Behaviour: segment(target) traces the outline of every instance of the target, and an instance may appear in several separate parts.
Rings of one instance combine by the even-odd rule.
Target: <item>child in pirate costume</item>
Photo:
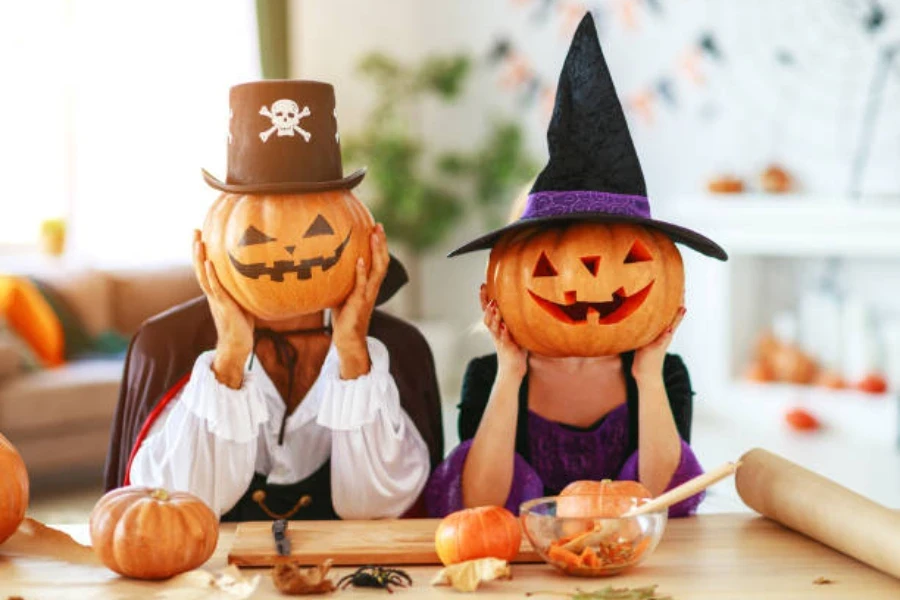
[[[517,220],[454,251],[451,256],[491,247],[486,284],[481,287],[481,307],[497,353],[472,360],[467,369],[462,386],[459,422],[461,443],[435,471],[425,492],[430,515],[441,516],[464,507],[502,504],[516,513],[522,501],[558,493],[573,481],[613,479],[638,480],[655,496],[703,472],[689,445],[693,394],[687,370],[680,357],[665,353],[685,312],[683,305],[683,266],[675,241],[723,261],[728,257],[722,248],[704,236],[676,225],[652,219],[641,168],[589,13],[578,26],[560,77],[554,110],[548,132],[549,158]],[[670,508],[672,517],[693,513],[702,498],[698,494]]]
[[[131,483],[187,491],[201,497],[224,520],[366,518],[394,517],[412,513],[432,468],[443,456],[440,405],[430,349],[413,326],[373,309],[407,282],[403,267],[389,255],[383,230],[350,191],[364,178],[364,169],[343,177],[332,85],[307,81],[263,81],[234,86],[230,94],[231,119],[228,141],[228,175],[223,183],[204,171],[206,183],[223,192],[208,212],[202,235],[194,235],[194,265],[204,296],[147,321],[133,339],[128,353],[106,468],[107,489]]]

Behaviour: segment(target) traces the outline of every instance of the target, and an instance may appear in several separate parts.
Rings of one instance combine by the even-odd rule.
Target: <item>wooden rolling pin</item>
[[[884,572],[900,579],[900,513],[889,509],[826,478],[765,450],[753,449],[740,458],[741,466],[735,477],[737,491],[745,504],[766,517]]]

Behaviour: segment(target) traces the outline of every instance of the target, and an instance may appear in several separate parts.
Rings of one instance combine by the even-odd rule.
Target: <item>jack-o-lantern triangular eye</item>
[[[592,275],[596,276],[598,274],[600,262],[600,256],[582,256],[581,260],[584,266],[590,271]]]
[[[335,233],[332,228],[325,218],[319,213],[316,218],[306,232],[303,237],[306,238],[323,235],[331,235]]]
[[[266,243],[276,241],[276,239],[264,233],[255,227],[251,225],[245,231],[238,243],[239,247]]]
[[[549,277],[558,275],[557,271],[544,252],[542,252],[534,269],[533,274],[534,277]]]
[[[624,261],[624,264],[636,263],[641,262],[651,261],[653,256],[644,243],[636,239]]]

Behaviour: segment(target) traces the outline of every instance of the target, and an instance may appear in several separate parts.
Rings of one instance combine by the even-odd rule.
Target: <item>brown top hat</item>
[[[211,187],[230,193],[298,193],[353,188],[361,182],[365,174],[364,167],[345,177],[343,173],[333,85],[321,82],[297,80],[268,80],[240,84],[231,88],[227,168],[225,183],[203,170],[203,177]]]

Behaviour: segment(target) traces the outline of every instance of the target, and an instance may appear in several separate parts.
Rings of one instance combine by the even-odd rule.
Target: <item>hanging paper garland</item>
[[[707,85],[707,64],[725,62],[725,55],[713,31],[703,31],[678,54],[674,64],[670,64],[660,75],[623,97],[623,106],[647,126],[656,123],[659,106],[665,106],[671,110],[678,110],[679,87],[688,84],[698,87]],[[664,13],[662,0],[606,0],[602,1],[560,0],[512,0],[517,7],[531,7],[537,20],[545,22],[552,10],[560,20],[560,32],[565,39],[570,38],[575,27],[586,12],[590,11],[598,23],[610,23],[612,15],[624,30],[637,31],[640,24],[640,4],[644,5],[646,13],[661,17]],[[523,105],[531,106],[539,102],[541,115],[549,119],[555,96],[555,86],[541,77],[524,54],[516,50],[507,38],[495,43],[488,56],[488,63],[499,65],[501,70],[500,85],[518,96]],[[715,108],[708,106],[703,110],[706,116],[717,114]]]

